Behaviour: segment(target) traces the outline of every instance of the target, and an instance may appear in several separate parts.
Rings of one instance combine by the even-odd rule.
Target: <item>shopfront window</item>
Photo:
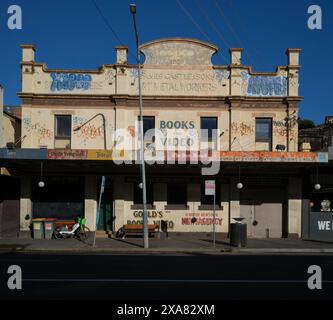
[[[133,202],[132,209],[143,209],[143,198],[142,189],[140,188],[140,184],[141,183],[137,182],[133,184]],[[146,183],[147,208],[149,209],[153,209],[154,208],[153,203],[154,196],[153,183],[148,182],[150,183]]]
[[[32,191],[33,213],[33,218],[46,218],[69,219],[73,219],[77,217],[84,217],[84,194],[85,186],[83,177],[67,176],[48,176],[43,178],[45,184],[45,188],[40,188],[38,185],[40,178],[38,177],[32,179]]]
[[[55,148],[71,148],[71,133],[72,129],[71,120],[71,115],[56,115],[55,118]]]
[[[187,185],[184,183],[168,183],[167,188],[167,204],[166,209],[186,209],[187,207]]]

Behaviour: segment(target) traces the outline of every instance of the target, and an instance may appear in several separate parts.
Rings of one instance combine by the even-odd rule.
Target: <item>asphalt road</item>
[[[316,256],[312,255],[217,255],[194,255],[168,254],[133,255],[52,254],[0,253],[0,299],[96,299],[129,300],[184,299],[188,300],[205,299],[327,299],[333,298],[333,256],[325,255]],[[7,281],[10,275],[6,273],[10,265],[17,265],[21,267],[23,277],[22,290],[8,290]],[[307,272],[309,265],[319,265],[322,270],[322,290],[309,290],[306,282],[310,276]]]

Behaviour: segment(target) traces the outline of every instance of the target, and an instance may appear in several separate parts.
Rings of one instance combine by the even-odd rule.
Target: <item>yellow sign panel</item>
[[[88,150],[88,157],[87,155],[88,160],[115,160],[126,159],[126,155],[124,150]]]

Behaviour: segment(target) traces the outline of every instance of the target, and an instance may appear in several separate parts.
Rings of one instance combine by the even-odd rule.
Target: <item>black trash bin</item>
[[[230,242],[231,246],[238,247],[238,248],[242,247],[246,247],[247,243],[247,227],[246,223],[242,223],[241,220],[236,218],[235,220],[239,220],[235,223],[233,223],[231,224],[230,233]]]

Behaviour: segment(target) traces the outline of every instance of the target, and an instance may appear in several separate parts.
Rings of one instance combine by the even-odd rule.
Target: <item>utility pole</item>
[[[142,97],[141,76],[140,51],[139,46],[139,39],[136,20],[136,5],[131,3],[130,7],[130,11],[133,17],[133,21],[134,25],[136,41],[137,56],[138,74],[139,97],[140,117],[140,132],[141,148],[140,152],[141,164],[142,186],[143,210],[143,220],[144,242],[144,248],[149,248],[148,229],[147,201],[146,194],[146,175],[145,170],[144,147],[144,142],[143,119],[143,101]]]

